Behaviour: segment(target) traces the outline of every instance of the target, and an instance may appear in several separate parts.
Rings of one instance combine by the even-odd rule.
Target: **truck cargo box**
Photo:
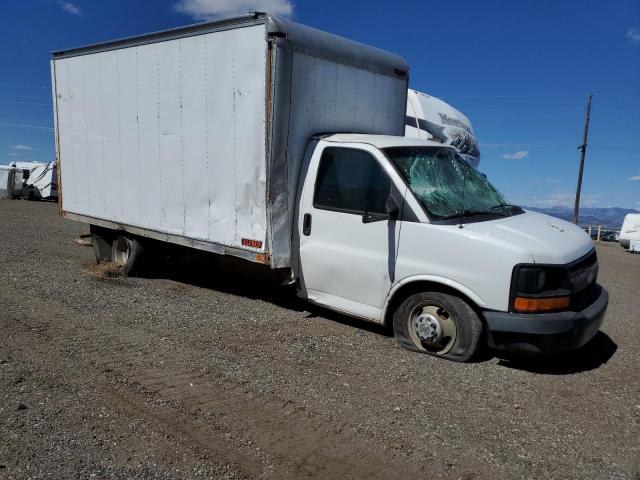
[[[237,18],[211,22],[54,53],[51,61],[57,156],[60,168],[60,198],[63,214],[69,218],[220,253],[228,253],[271,264],[272,269],[290,266],[291,234],[299,172],[307,143],[315,135],[337,132],[403,135],[408,75],[407,63],[396,55],[267,14],[254,14]]]

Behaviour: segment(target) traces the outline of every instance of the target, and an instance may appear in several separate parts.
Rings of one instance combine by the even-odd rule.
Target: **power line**
[[[567,97],[581,97],[585,94],[575,93],[570,94],[554,93],[547,94],[539,93],[532,93],[528,94],[504,95],[441,95],[432,95],[442,99],[453,98],[478,99],[522,98]],[[606,94],[605,98],[630,99],[635,99],[640,98],[640,95],[636,94]]]
[[[483,148],[506,148],[523,147],[546,146],[555,146],[570,145],[572,146],[576,144],[569,142],[562,142],[555,141],[551,142],[530,142],[508,143],[489,143],[479,142],[479,146]]]
[[[18,104],[29,105],[49,106],[53,106],[51,102],[48,103],[32,102],[19,101],[5,100],[0,99],[0,103]]]
[[[496,115],[489,111],[487,116],[480,114],[471,116],[470,120],[474,121],[479,120],[524,120],[531,119],[532,121],[550,117],[551,116],[554,118],[575,118],[576,113],[556,113],[539,111],[535,116],[526,114],[516,115],[506,114],[508,115],[502,114]]]
[[[0,127],[9,128],[20,128],[29,130],[50,132],[53,131],[53,127],[19,123],[7,122],[0,122]]]
[[[0,87],[14,87],[35,88],[41,88],[51,90],[51,86],[38,85],[22,84],[1,83],[0,82]]]
[[[528,98],[551,97],[577,97],[581,95],[575,93],[569,94],[551,94],[534,93],[530,94],[506,95],[459,95],[443,96],[439,98],[454,98],[477,99],[488,99],[511,98]]]
[[[51,98],[47,96],[43,96],[23,95],[9,94],[5,93],[0,93],[0,96],[14,98],[23,98],[34,99],[38,99],[45,100],[43,99],[48,99]]]

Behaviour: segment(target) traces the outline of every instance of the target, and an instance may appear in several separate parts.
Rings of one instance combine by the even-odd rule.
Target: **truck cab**
[[[495,187],[464,160],[454,147],[427,140],[381,135],[337,134],[314,138],[307,151],[300,176],[296,236],[299,257],[295,269],[300,282],[300,295],[317,304],[377,323],[392,323],[397,338],[404,347],[459,361],[470,359],[484,339],[495,348],[525,352],[548,352],[575,349],[593,337],[602,323],[608,300],[607,292],[596,283],[598,263],[591,239],[575,225],[510,204]]]

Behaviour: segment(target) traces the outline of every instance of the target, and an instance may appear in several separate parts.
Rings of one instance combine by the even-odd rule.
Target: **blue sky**
[[[636,0],[598,1],[594,0],[476,1],[439,2],[428,0],[393,2],[374,0],[363,2],[300,0],[100,0],[3,0],[0,7],[0,164],[16,160],[52,160],[54,156],[49,62],[50,51],[187,24],[197,20],[256,9],[287,15],[297,21],[395,52],[406,58],[411,66],[411,87],[441,97],[467,114],[474,126],[482,150],[481,170],[515,203],[540,206],[572,205],[577,172],[587,92],[594,93],[590,138],[583,190],[583,206],[616,206],[640,209],[640,2]]]

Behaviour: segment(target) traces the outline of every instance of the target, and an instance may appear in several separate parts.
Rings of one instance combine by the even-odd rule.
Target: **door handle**
[[[311,214],[307,213],[305,213],[303,219],[303,233],[305,236],[309,236],[311,232],[312,219]]]

